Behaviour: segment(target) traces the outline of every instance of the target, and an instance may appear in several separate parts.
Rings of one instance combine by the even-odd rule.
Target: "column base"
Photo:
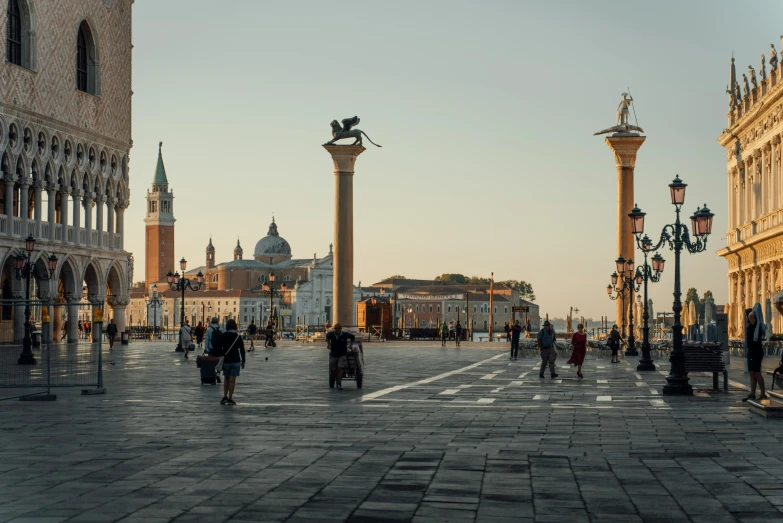
[[[655,371],[656,367],[652,361],[647,362],[640,360],[640,362],[636,369],[638,371]]]
[[[32,353],[28,354],[22,353],[18,359],[18,364],[21,365],[35,365],[37,364],[37,360],[35,358]]]
[[[184,349],[178,344],[177,344],[175,349],[174,352],[184,352]]]
[[[693,391],[692,387],[689,383],[689,380],[687,376],[683,377],[669,375],[666,379],[667,383],[663,388],[662,393],[666,396],[693,396]]]
[[[639,356],[637,349],[633,348],[631,349],[627,349],[624,354],[625,354],[626,357],[635,357]]]

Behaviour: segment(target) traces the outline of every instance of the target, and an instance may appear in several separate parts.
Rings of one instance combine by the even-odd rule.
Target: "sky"
[[[131,205],[126,214],[126,247],[140,261],[144,255],[144,197],[154,174],[159,140],[175,200],[176,258],[185,257],[191,267],[204,264],[206,245],[212,235],[218,262],[229,261],[238,237],[248,259],[257,241],[266,235],[273,214],[296,259],[327,255],[333,237],[334,195],[333,164],[321,145],[331,138],[329,121],[359,115],[361,129],[383,148],[371,146],[357,159],[354,183],[354,283],[367,285],[394,274],[423,279],[450,272],[531,282],[542,314],[563,318],[573,305],[586,317],[614,316],[614,306],[605,293],[615,260],[616,174],[613,155],[597,131],[613,126],[621,93],[631,89],[636,119],[648,138],[637,156],[634,199],[647,214],[647,229],[656,241],[663,226],[675,220],[667,186],[677,173],[687,183],[685,216],[704,203],[717,215],[706,252],[682,257],[683,289],[712,290],[719,305],[727,299],[727,263],[714,253],[725,245],[727,194],[725,153],[716,140],[727,126],[729,63],[733,52],[739,71],[759,67],[760,54],[781,46],[783,4],[770,0],[740,4],[723,0],[638,2],[616,1],[374,1],[354,2],[226,0],[140,0],[133,5],[133,145],[130,164]],[[667,249],[662,254],[669,262],[660,282],[649,287],[656,311],[671,309],[675,255]]]

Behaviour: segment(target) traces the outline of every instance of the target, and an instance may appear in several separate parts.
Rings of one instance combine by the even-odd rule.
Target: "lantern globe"
[[[698,206],[693,215],[690,216],[691,224],[691,231],[693,235],[697,237],[700,236],[698,220],[700,208],[699,210]]]
[[[646,213],[645,213],[635,205],[631,212],[628,215],[631,221],[631,225],[633,234],[638,235],[642,234],[644,231],[644,220]]]
[[[183,256],[180,261],[180,268],[184,274],[186,270],[187,262],[185,258]]]
[[[613,292],[612,285],[607,285],[606,290],[607,290],[607,294],[611,296],[612,292]]]
[[[663,271],[665,261],[660,254],[656,253],[652,258],[652,268],[654,272],[659,273]]]
[[[203,274],[200,270],[197,275],[197,281],[200,286],[203,282]]]
[[[614,272],[611,276],[611,281],[613,286],[616,286],[618,281],[618,279],[619,277],[617,272]]]
[[[634,265],[634,264],[633,260],[629,259],[630,260],[626,260],[626,272],[627,272],[629,276],[633,273]]]
[[[622,274],[624,272],[625,268],[625,260],[622,255],[617,259],[615,260],[616,266],[616,270],[618,274]]]
[[[167,274],[167,282],[170,284],[174,282],[174,276],[172,272],[170,270]]]
[[[25,264],[27,257],[26,259],[25,255],[20,252],[15,256],[14,261],[14,265],[17,270],[22,270]]]
[[[682,182],[677,174],[672,183],[669,184],[671,200],[673,205],[680,206],[684,203],[685,191],[687,184]]]
[[[711,233],[712,223],[714,215],[710,210],[705,203],[704,207],[697,212],[696,217],[697,224],[699,231],[699,236],[708,235]]]
[[[269,281],[271,282],[275,282],[276,277],[274,273],[273,272],[269,274]]]
[[[25,240],[25,249],[26,249],[28,253],[30,253],[34,250],[36,241],[34,237],[30,234]]]
[[[645,234],[645,235],[641,241],[642,249],[643,251],[647,251],[648,252],[652,249],[653,243],[651,239]]]

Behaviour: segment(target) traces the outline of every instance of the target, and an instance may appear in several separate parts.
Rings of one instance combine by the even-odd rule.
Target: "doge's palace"
[[[13,257],[29,234],[38,240],[32,259],[43,276],[47,257],[53,253],[59,260],[52,280],[36,278],[37,297],[52,304],[54,325],[44,326],[43,336],[50,339],[59,322],[76,317],[85,286],[88,300],[96,307],[106,302],[105,322],[113,317],[121,332],[125,327],[125,315],[133,269],[132,257],[124,248],[124,213],[129,203],[129,154],[131,143],[131,13],[133,0],[4,0],[0,9],[0,32],[5,51],[0,67],[0,259],[2,263],[2,298],[21,298],[23,286],[14,276]],[[67,341],[75,341],[78,335],[76,321],[67,321]]]
[[[717,252],[728,261],[729,305],[729,320],[730,336],[742,337],[743,311],[759,301],[766,313],[768,300],[773,301],[783,286],[783,174],[781,170],[781,140],[783,133],[783,49],[779,55],[772,44],[767,55],[761,55],[760,63],[742,70],[738,79],[734,58],[731,59],[729,87],[726,91],[729,99],[728,126],[717,141],[726,149],[728,184],[728,219],[727,246]],[[783,332],[783,324],[780,313],[773,308],[772,318],[764,318],[775,333]]]

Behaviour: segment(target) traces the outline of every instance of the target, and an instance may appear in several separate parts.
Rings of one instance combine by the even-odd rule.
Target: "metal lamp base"
[[[632,349],[627,349],[624,354],[625,354],[626,357],[635,357],[639,356],[639,355],[638,351],[634,348]]]
[[[35,365],[37,364],[37,360],[35,358],[32,353],[28,354],[22,353],[18,359],[18,364],[21,365]]]
[[[640,360],[640,362],[636,369],[638,371],[655,371],[656,367],[652,361],[644,361]]]
[[[683,378],[669,375],[666,379],[667,383],[663,388],[662,393],[666,396],[693,396],[693,389],[689,382],[687,376]]]
[[[184,352],[184,350],[178,343],[175,349],[175,352]]]

